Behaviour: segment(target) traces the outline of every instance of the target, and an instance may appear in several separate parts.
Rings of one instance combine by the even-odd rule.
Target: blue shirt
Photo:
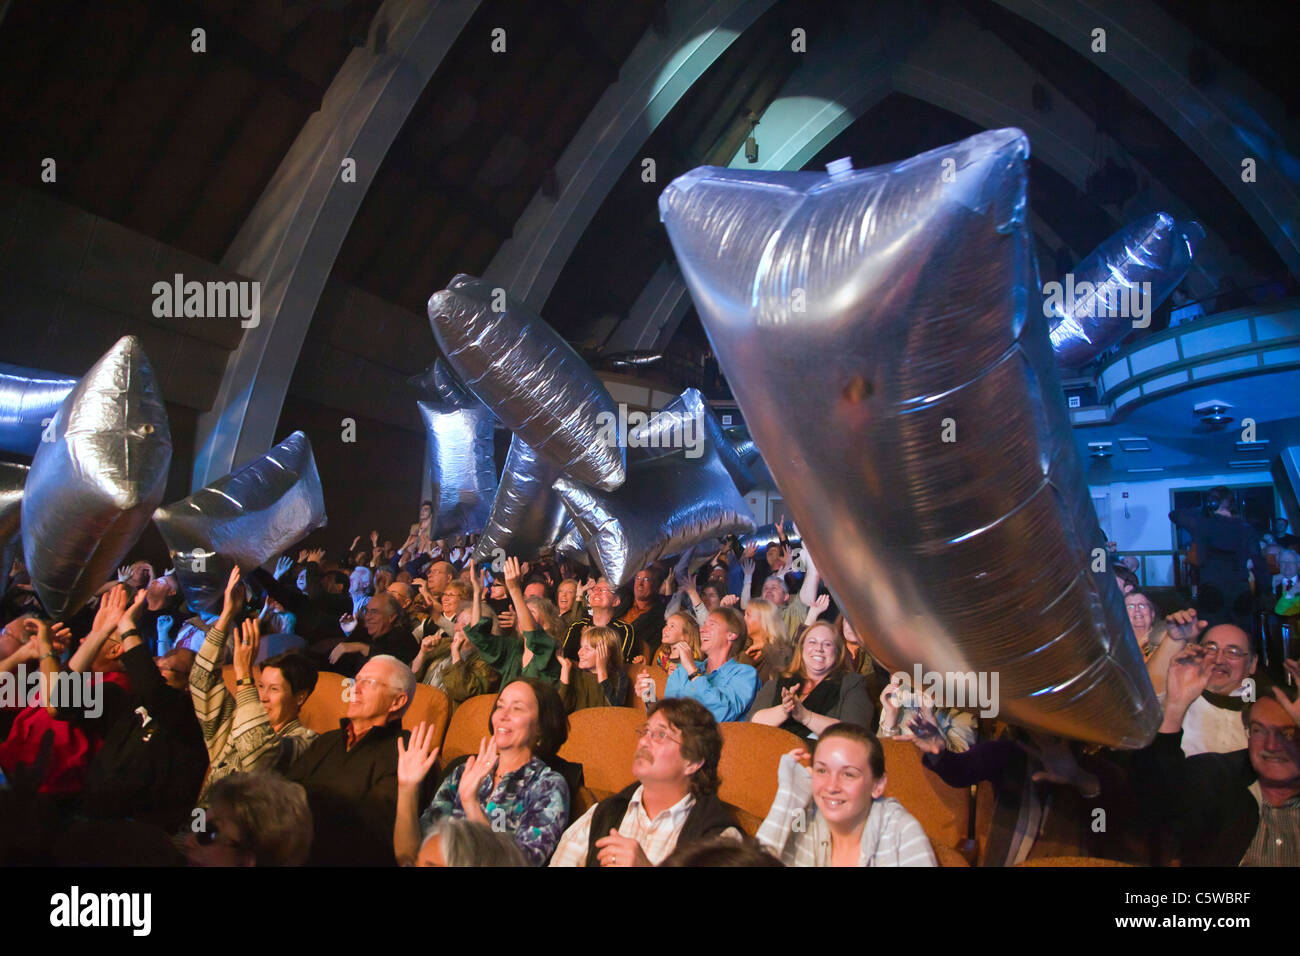
[[[705,673],[705,661],[695,662],[700,674],[693,679],[689,678],[684,667],[679,666],[669,675],[664,692],[665,698],[684,697],[693,698],[705,706],[718,722],[743,721],[760,687],[757,671],[750,665],[734,660],[729,660],[711,673]]]

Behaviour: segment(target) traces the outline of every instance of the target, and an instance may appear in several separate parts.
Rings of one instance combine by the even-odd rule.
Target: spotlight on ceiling
[[[1213,430],[1222,429],[1234,421],[1233,417],[1227,414],[1233,407],[1230,403],[1219,400],[1209,400],[1194,405],[1193,412],[1208,429]]]

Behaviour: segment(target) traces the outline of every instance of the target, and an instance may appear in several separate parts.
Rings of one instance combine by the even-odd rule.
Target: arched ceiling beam
[[[386,0],[373,20],[373,34],[384,33],[383,53],[375,53],[375,40],[351,53],[330,84],[319,110],[308,119],[222,260],[222,267],[260,282],[259,325],[246,329],[238,349],[231,354],[213,409],[199,417],[192,485],[196,490],[272,447],[284,398],[320,296],[343,241],[381,163],[427,83],[478,6],[481,0]],[[356,182],[342,180],[341,169],[344,159],[355,160]]]

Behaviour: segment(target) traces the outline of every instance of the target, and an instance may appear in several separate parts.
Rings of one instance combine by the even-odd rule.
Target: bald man
[[[1258,699],[1262,694],[1252,678],[1256,671],[1257,657],[1248,634],[1236,625],[1223,624],[1208,628],[1198,644],[1194,639],[1198,629],[1204,627],[1203,623],[1193,622],[1191,626],[1167,626],[1166,635],[1171,641],[1170,647],[1158,650],[1163,670],[1163,661],[1170,661],[1167,674],[1180,666],[1187,668],[1194,657],[1198,664],[1203,661],[1208,672],[1204,680],[1204,688],[1187,706],[1181,722],[1183,751],[1189,757],[1204,753],[1228,753],[1246,748],[1248,742],[1241,714],[1250,699]]]

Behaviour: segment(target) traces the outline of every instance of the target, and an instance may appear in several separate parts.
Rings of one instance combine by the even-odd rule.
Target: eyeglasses
[[[374,688],[384,687],[386,689],[392,690],[391,686],[384,684],[376,678],[358,678],[353,681],[354,686],[360,686],[365,685]]]
[[[656,743],[661,743],[667,740],[671,740],[677,743],[682,743],[681,738],[675,737],[666,730],[662,729],[651,729],[649,724],[644,724],[634,729],[634,732],[638,740],[647,736]]]
[[[1234,661],[1243,659],[1249,655],[1248,651],[1238,646],[1232,645],[1222,647],[1216,643],[1213,642],[1202,645],[1208,654],[1216,654]]]
[[[1145,604],[1131,604],[1126,606],[1129,614],[1137,614],[1143,616],[1152,616],[1154,610]]]
[[[1252,722],[1249,727],[1248,734],[1252,738],[1266,738],[1271,740],[1275,732],[1287,741],[1293,743],[1300,739],[1300,729],[1294,726],[1279,728],[1272,727]]]
[[[220,838],[221,832],[218,827],[209,822],[205,824],[204,828],[194,832],[195,841],[199,846],[206,847],[212,846]],[[240,845],[238,841],[232,839],[228,842],[230,846],[238,848]]]

